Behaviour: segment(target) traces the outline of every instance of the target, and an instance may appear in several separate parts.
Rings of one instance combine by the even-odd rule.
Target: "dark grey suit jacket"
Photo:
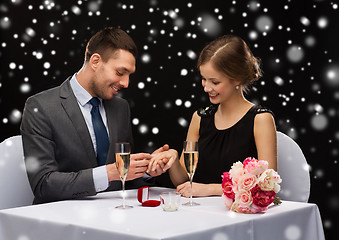
[[[79,198],[96,194],[92,173],[92,169],[98,166],[91,138],[85,121],[69,82],[71,78],[68,78],[65,82],[58,87],[42,92],[31,97],[26,101],[21,126],[21,131],[28,178],[35,196],[34,203],[40,203],[68,199]],[[111,100],[103,100],[106,113],[110,140],[110,146],[106,163],[110,163],[115,162],[114,143],[119,142],[128,142],[133,143],[130,118],[130,110],[127,101],[116,96]],[[126,188],[137,188],[147,184],[140,178],[126,183]],[[110,183],[108,190],[121,190],[121,181],[114,181]]]

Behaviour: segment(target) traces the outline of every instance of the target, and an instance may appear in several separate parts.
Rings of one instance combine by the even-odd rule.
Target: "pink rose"
[[[245,206],[241,206],[241,205],[235,202],[234,202],[231,208],[232,211],[240,213],[251,213],[250,209],[249,208]]]
[[[242,189],[248,191],[256,185],[258,181],[257,177],[255,175],[248,173],[247,173],[243,175],[239,178],[238,185],[238,190]]]
[[[253,213],[263,212],[267,211],[268,207],[260,207],[256,205],[253,203],[250,210],[252,214]]]
[[[262,191],[258,185],[251,189],[251,192],[253,200],[253,204],[257,205],[259,207],[267,207],[274,201],[275,193],[274,191]]]
[[[240,177],[245,174],[245,172],[243,168],[243,164],[242,163],[238,161],[232,165],[230,172],[229,170],[230,177],[232,181],[233,191],[234,192],[236,193],[238,190],[238,182]]]
[[[224,194],[229,198],[233,200],[235,199],[235,195],[232,189],[233,184],[232,183],[232,179],[231,181],[229,172],[224,172],[222,177],[223,179],[222,183],[223,193]]]
[[[228,185],[223,189],[223,193],[228,197],[234,200],[235,198],[235,193],[233,191],[232,185]]]
[[[223,193],[229,198],[234,200],[235,198],[235,192],[234,194],[232,184],[231,182],[227,182],[224,187],[223,189]]]
[[[224,172],[222,176],[221,175],[223,182],[230,181],[231,181],[230,174],[229,172]]]
[[[249,207],[252,203],[253,201],[252,196],[250,191],[247,191],[243,189],[240,189],[235,195],[235,202],[242,206],[243,207]]]
[[[227,209],[230,209],[234,201],[232,201],[234,200],[228,197],[224,194],[223,193],[222,198],[224,201],[225,205]]]
[[[246,165],[250,164],[249,163],[257,161],[255,158],[249,157],[247,158],[243,161],[244,168],[246,168]]]
[[[239,191],[239,179],[245,174],[243,169],[242,171],[238,171],[236,176],[235,174],[232,178],[232,182],[233,188],[232,188],[235,193]]]
[[[268,162],[266,161],[259,160],[261,161],[259,161],[254,158],[248,158],[244,160],[244,168],[247,172],[257,176],[264,172],[268,167]]]

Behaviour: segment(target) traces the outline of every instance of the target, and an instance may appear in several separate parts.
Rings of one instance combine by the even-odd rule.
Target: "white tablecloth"
[[[126,202],[135,207],[127,210],[121,210],[114,207],[122,203],[121,191],[101,193],[96,196],[81,200],[62,201],[53,203],[10,209],[0,210],[0,240],[51,240],[58,239],[73,240],[127,239],[171,239],[234,240],[241,239],[258,240],[272,239],[293,240],[311,239],[324,240],[324,233],[318,207],[314,204],[283,201],[282,205],[270,207],[266,213],[254,214],[241,214],[227,211],[220,197],[196,198],[194,199],[202,205],[191,207],[181,206],[177,212],[164,212],[161,207],[142,207],[136,198],[136,190],[128,190]],[[167,189],[159,188],[150,188],[150,199],[159,199],[159,193]],[[183,203],[188,199],[181,198]]]

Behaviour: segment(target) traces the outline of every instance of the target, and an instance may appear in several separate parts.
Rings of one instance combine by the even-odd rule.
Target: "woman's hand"
[[[170,149],[165,151],[154,153],[153,154],[148,166],[147,173],[151,175],[152,176],[157,176],[168,170],[178,158],[178,154],[176,150],[172,149]]]
[[[213,196],[217,196],[222,194],[222,189],[221,184],[205,184],[193,182],[192,185],[192,196],[195,197],[202,197]],[[190,186],[190,182],[188,181],[178,186],[177,187],[177,192],[178,192],[184,197],[190,197],[190,190],[191,192]]]

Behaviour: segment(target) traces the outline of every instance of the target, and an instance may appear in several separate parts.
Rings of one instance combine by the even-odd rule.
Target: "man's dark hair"
[[[101,30],[91,37],[87,44],[85,54],[85,61],[88,62],[90,58],[94,53],[98,53],[102,57],[103,61],[107,62],[109,58],[113,55],[116,50],[122,49],[128,51],[136,58],[137,56],[137,48],[132,38],[124,31],[120,29],[111,27],[108,27]]]

